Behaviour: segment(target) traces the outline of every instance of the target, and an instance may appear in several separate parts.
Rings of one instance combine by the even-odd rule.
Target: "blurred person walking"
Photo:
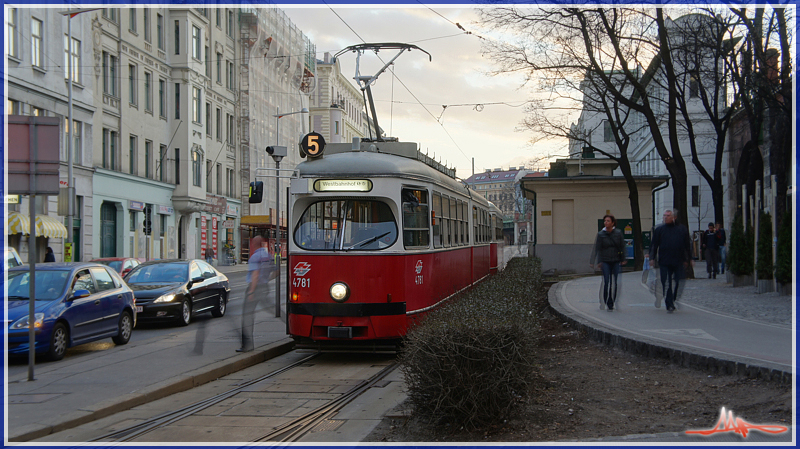
[[[723,223],[719,222],[716,225],[716,230],[718,234],[719,252],[719,274],[725,274],[726,250],[726,246],[727,240],[726,233],[724,228]]]
[[[267,288],[267,283],[277,277],[276,267],[272,257],[269,253],[267,240],[260,236],[256,236],[250,240],[250,256],[248,260],[247,287],[242,314],[242,324],[241,347],[235,350],[239,352],[251,352],[254,348],[253,332],[254,324],[254,315],[258,304],[267,300],[268,293]]]
[[[655,267],[656,261],[660,269],[660,280],[662,287],[661,291],[656,294],[655,308],[660,308],[662,295],[665,301],[667,312],[672,313],[675,309],[675,302],[680,296],[685,278],[685,271],[692,259],[691,238],[686,227],[677,222],[677,212],[669,209],[663,213],[663,224],[655,228],[650,248],[649,261],[651,267]]]
[[[593,268],[602,270],[603,278],[601,289],[601,310],[606,307],[609,312],[614,310],[615,303],[619,293],[619,277],[621,270],[621,265],[626,265],[625,254],[625,242],[621,231],[616,228],[616,218],[612,215],[608,214],[603,217],[604,227],[598,232],[590,259],[590,264]]]
[[[47,247],[44,259],[44,262],[56,262],[55,256],[53,251],[51,247]]]
[[[706,260],[707,270],[709,280],[713,277],[715,280],[718,272],[719,258],[719,243],[720,237],[716,230],[714,223],[709,223],[707,231],[703,233],[702,246]]]

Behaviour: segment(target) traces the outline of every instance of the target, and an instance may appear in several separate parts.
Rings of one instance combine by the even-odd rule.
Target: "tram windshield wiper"
[[[345,251],[353,249],[357,247],[359,247],[359,248],[374,242],[383,237],[391,233],[391,230],[380,235],[373,237],[361,242],[355,244],[349,247],[345,248]]]

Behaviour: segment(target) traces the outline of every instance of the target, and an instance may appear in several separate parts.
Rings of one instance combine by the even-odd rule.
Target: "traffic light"
[[[152,218],[151,214],[151,210],[150,206],[146,206],[144,210],[145,219],[143,225],[144,227],[144,231],[145,235],[150,235],[152,230],[151,225],[152,225],[151,218]]]
[[[287,150],[288,151],[286,146],[268,146],[267,148],[266,146],[266,151],[270,156],[275,157],[286,157],[288,154]]]
[[[261,181],[250,182],[249,197],[248,199],[249,203],[261,203],[263,195],[263,182]]]

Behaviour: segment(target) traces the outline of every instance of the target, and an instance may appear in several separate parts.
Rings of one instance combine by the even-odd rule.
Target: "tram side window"
[[[457,230],[460,225],[459,225],[457,213],[457,201],[455,198],[451,198],[450,205],[450,211],[449,215],[451,219],[450,238],[452,246],[459,246],[458,237],[458,232]]]
[[[406,189],[402,189],[403,226],[404,247],[408,248],[428,248],[430,239],[428,194],[426,190]]]
[[[473,238],[474,242],[472,243],[476,244],[479,243],[478,222],[478,216],[477,207],[473,206]]]
[[[504,240],[503,239],[503,222],[501,217],[497,216],[495,216],[495,240],[500,241]]]
[[[452,246],[451,236],[450,231],[451,226],[450,211],[450,198],[443,195],[442,198],[442,243],[444,247],[448,247]]]
[[[433,215],[434,219],[433,228],[433,240],[434,248],[441,248],[443,244],[442,241],[442,199],[441,194],[433,192]]]

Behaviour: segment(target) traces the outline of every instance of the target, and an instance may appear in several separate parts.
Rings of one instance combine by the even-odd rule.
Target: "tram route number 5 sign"
[[[301,157],[321,157],[326,144],[323,136],[316,132],[311,132],[303,137],[300,143],[301,152],[300,153]]]

